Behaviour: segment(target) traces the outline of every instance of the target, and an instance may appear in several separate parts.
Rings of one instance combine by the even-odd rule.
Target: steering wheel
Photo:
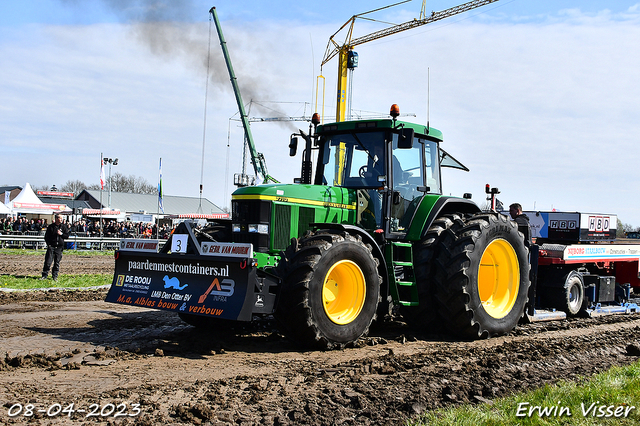
[[[365,174],[366,174],[368,170],[368,166],[366,165],[362,165],[364,166],[361,166],[358,173],[361,178],[365,178]]]

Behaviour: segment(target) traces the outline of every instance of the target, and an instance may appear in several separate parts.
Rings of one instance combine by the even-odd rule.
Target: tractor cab
[[[467,169],[439,148],[443,136],[440,131],[426,126],[386,119],[334,123],[318,126],[317,131],[319,150],[315,181],[316,185],[335,186],[352,189],[356,192],[357,213],[356,224],[372,232],[382,233],[390,237],[404,237],[414,213],[424,194],[442,194],[440,174],[442,160],[446,160],[445,166],[459,165],[461,169]]]

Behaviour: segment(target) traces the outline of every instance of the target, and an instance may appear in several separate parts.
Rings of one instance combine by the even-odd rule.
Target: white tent
[[[0,202],[0,214],[5,215],[7,215],[11,213],[11,211],[4,203]]]
[[[27,182],[25,186],[22,190],[11,202],[27,203],[38,204],[42,204],[42,202],[37,196],[28,182]]]
[[[64,213],[70,213],[71,209],[65,204],[51,204],[43,203],[37,196],[32,189],[29,183],[27,183],[23,189],[11,202],[13,213],[47,214]]]

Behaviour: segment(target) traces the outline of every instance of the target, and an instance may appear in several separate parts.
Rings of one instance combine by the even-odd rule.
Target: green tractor
[[[396,120],[398,113],[395,104],[390,119],[351,121],[320,125],[316,117],[309,132],[291,136],[290,153],[295,156],[300,138],[304,141],[301,175],[293,184],[270,184],[242,187],[232,194],[232,219],[216,222],[200,231],[188,222],[178,228],[159,254],[121,250],[116,253],[116,276],[107,300],[177,311],[186,322],[199,327],[226,327],[230,320],[249,321],[258,315],[274,315],[286,336],[303,346],[328,349],[345,347],[367,333],[374,320],[389,312],[391,303],[397,305],[408,324],[427,332],[446,330],[464,339],[485,338],[511,332],[523,315],[530,287],[528,250],[516,224],[500,214],[483,212],[469,199],[442,195],[441,174],[442,167],[466,168],[441,148],[442,133],[434,128]],[[117,286],[117,282],[135,281],[134,272],[150,284],[146,296],[126,297],[125,285]],[[178,279],[181,285],[167,288],[167,281]],[[166,299],[179,301],[169,305]]]
[[[282,280],[276,316],[287,331],[298,340],[323,346],[339,346],[355,340],[366,332],[376,316],[388,311],[388,300],[398,305],[409,323],[424,330],[439,330],[443,327],[464,338],[488,337],[508,332],[517,324],[525,308],[529,286],[528,252],[515,224],[500,214],[484,214],[468,199],[442,196],[440,167],[467,169],[440,148],[442,134],[433,128],[397,121],[397,106],[390,111],[394,119],[334,123],[316,127],[315,137],[305,137],[306,142],[299,196],[293,193],[291,210],[298,210],[298,219],[291,221],[290,236],[293,242],[277,246],[277,229],[273,234],[274,250],[284,250],[279,269]],[[309,154],[313,148],[318,149],[316,175],[311,179]],[[233,197],[234,203],[246,198],[238,190]],[[250,188],[245,190],[264,194],[265,188]],[[320,196],[309,197],[314,191]]]

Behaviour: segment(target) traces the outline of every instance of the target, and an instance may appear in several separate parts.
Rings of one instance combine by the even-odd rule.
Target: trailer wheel
[[[586,308],[586,303],[584,285],[582,275],[575,271],[571,271],[562,277],[564,283],[562,287],[556,288],[548,288],[548,291],[552,292],[552,305],[557,309],[564,311],[569,316],[577,316],[582,310]]]
[[[456,335],[473,339],[490,337],[508,333],[515,327],[522,316],[528,299],[529,282],[529,269],[528,250],[525,246],[522,234],[518,232],[516,224],[500,214],[481,214],[466,219],[463,226],[452,227],[450,232],[446,233],[440,243],[439,255],[435,263],[437,269],[434,281],[438,312],[443,320],[443,325]]]
[[[434,290],[433,281],[435,269],[434,264],[438,254],[439,244],[444,234],[443,233],[448,230],[456,223],[459,227],[463,222],[459,215],[454,214],[450,215],[445,215],[435,219],[419,243],[414,245],[414,269],[415,277],[418,288],[418,306],[400,306],[400,311],[403,317],[408,324],[413,327],[428,332],[433,331],[434,327],[437,327],[438,316],[434,300]]]
[[[290,339],[305,346],[326,349],[340,348],[355,341],[367,332],[376,315],[377,306],[380,300],[380,290],[382,279],[378,272],[378,260],[373,256],[371,247],[363,243],[359,237],[355,237],[345,232],[320,231],[300,240],[297,249],[290,259],[283,259],[286,264],[283,269],[283,282],[275,315],[284,331]]]

